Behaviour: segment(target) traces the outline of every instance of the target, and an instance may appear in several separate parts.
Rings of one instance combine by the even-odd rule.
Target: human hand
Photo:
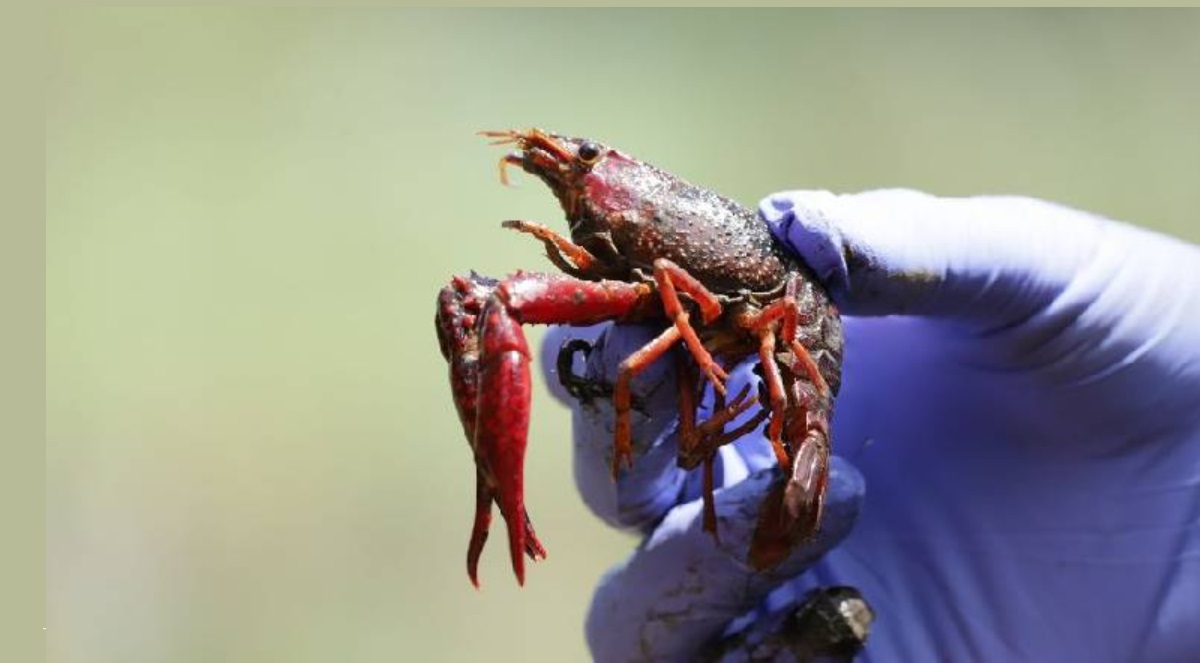
[[[882,191],[850,196],[805,191],[779,194],[764,200],[759,210],[778,238],[814,268],[846,315],[844,378],[833,421],[833,449],[859,467],[835,459],[827,514],[818,540],[770,574],[754,574],[740,560],[771,460],[761,436],[751,436],[722,451],[721,544],[699,531],[698,487],[675,467],[670,366],[646,372],[637,383],[648,413],[634,437],[646,441],[632,470],[614,484],[607,476],[612,411],[602,402],[575,408],[576,480],[590,508],[612,525],[641,528],[649,536],[635,554],[601,580],[588,620],[588,644],[600,660],[684,660],[696,658],[737,619],[754,635],[816,585],[847,584],[860,588],[879,615],[863,659],[1180,660],[1200,649],[1200,501],[1200,250],[1182,242],[1041,201],[1007,197],[940,199],[909,191]],[[610,328],[581,332],[599,341],[586,370],[602,380],[645,335],[644,329]],[[864,477],[871,491],[857,524],[841,546],[858,512]],[[545,346],[550,351],[579,330],[557,330]],[[742,368],[733,376],[756,380]]]

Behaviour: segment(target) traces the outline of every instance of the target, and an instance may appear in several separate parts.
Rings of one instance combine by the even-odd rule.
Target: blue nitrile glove
[[[673,466],[671,381],[667,364],[637,383],[648,415],[634,434],[655,442],[636,450],[635,468],[614,485],[608,477],[612,411],[601,398],[575,408],[576,478],[588,506],[613,525],[641,527],[649,536],[635,554],[600,581],[588,620],[586,637],[599,660],[692,660],[733,624],[756,636],[810,588],[838,584],[859,587],[877,615],[862,661],[1200,661],[1200,249],[1177,240],[1041,201],[1012,197],[941,199],[910,191],[881,191],[849,196],[794,191],[768,197],[759,210],[778,238],[815,269],[847,317],[844,374],[831,433],[835,452],[856,464],[837,462],[822,535],[812,548],[798,551],[777,574],[755,575],[741,563],[770,454],[759,437],[725,449],[720,548],[699,531],[699,490]],[[650,336],[640,329],[612,328],[586,366],[595,377],[611,378],[616,361]],[[597,336],[598,330],[559,330],[546,343],[552,354],[567,335]],[[869,491],[855,523],[864,478]]]

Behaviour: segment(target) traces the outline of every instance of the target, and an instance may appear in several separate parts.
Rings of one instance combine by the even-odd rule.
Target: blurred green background
[[[47,298],[48,637],[53,661],[577,660],[585,656],[581,623],[597,575],[631,549],[633,538],[606,529],[580,505],[569,476],[568,413],[538,389],[528,466],[529,502],[550,555],[519,592],[507,567],[501,533],[484,556],[482,594],[468,584],[462,563],[473,507],[473,470],[452,406],[432,324],[435,293],[453,272],[549,268],[535,241],[498,228],[502,218],[530,218],[561,227],[561,212],[540,183],[517,174],[511,190],[498,185],[495,164],[502,152],[473,135],[476,130],[536,125],[603,140],[750,204],[782,188],[859,189],[903,185],[945,194],[1016,192],[1051,198],[1200,241],[1200,12],[585,11],[519,12],[361,10],[74,10],[54,15],[46,124]]]

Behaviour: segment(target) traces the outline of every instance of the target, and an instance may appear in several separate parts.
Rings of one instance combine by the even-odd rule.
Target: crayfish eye
[[[600,148],[595,143],[589,142],[584,142],[577,148],[577,157],[586,165],[590,165],[596,162],[600,156]]]

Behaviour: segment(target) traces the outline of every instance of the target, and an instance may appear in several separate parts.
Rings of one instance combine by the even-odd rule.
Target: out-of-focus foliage
[[[465,578],[464,553],[473,503],[473,467],[451,404],[432,325],[434,294],[453,272],[549,268],[536,243],[497,226],[506,217],[561,223],[561,213],[540,183],[516,173],[514,189],[499,187],[494,162],[502,153],[473,135],[476,130],[537,125],[606,141],[750,204],[773,189],[913,186],[944,194],[1012,192],[1051,198],[1198,240],[1200,236],[1200,14],[1193,12],[537,12],[76,10],[55,15],[47,117],[48,637],[54,662],[225,661],[572,660],[585,656],[581,624],[596,576],[634,543],[593,520],[575,497],[569,473],[568,413],[538,391],[528,467],[529,506],[552,556],[516,591],[498,533],[483,562],[484,591],[476,594]]]

